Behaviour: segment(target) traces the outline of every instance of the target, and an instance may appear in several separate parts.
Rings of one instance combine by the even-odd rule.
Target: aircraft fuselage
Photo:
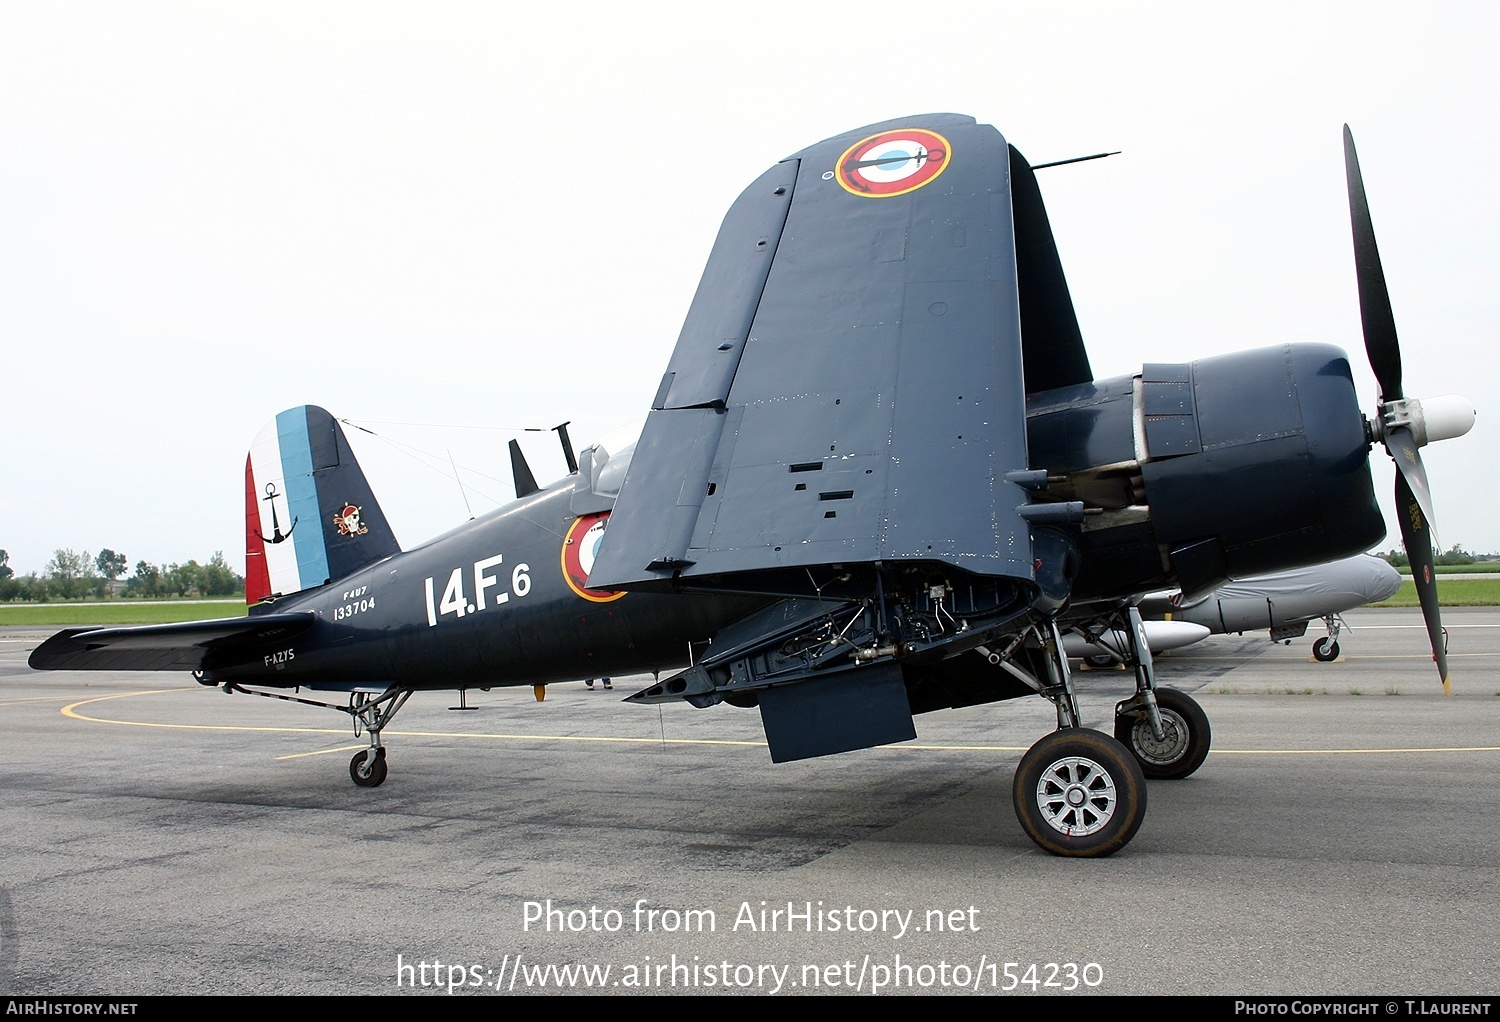
[[[569,550],[593,539],[584,527],[599,516],[576,516],[568,510],[573,486],[570,480],[484,515],[422,546],[385,559],[329,584],[261,605],[268,612],[315,612],[317,621],[307,632],[233,663],[215,664],[203,672],[205,683],[235,682],[277,686],[314,685],[443,688],[525,685],[680,668],[689,664],[689,643],[706,641],[718,630],[766,601],[739,597],[597,593],[568,579]]]

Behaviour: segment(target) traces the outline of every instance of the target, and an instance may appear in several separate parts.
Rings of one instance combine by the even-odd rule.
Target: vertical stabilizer
[[[284,411],[259,431],[246,462],[246,599],[252,605],[272,595],[288,595],[325,584],[401,550],[338,423],[325,409],[308,405]]]

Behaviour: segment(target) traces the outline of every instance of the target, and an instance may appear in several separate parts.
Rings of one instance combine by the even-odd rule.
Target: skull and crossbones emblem
[[[350,504],[346,504],[339,513],[335,515],[333,520],[342,536],[362,535],[367,534],[368,528],[361,519],[361,507]]]

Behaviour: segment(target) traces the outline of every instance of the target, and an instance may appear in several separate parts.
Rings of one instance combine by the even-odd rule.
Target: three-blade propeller
[[[1447,397],[1429,402],[1426,410],[1420,401],[1405,398],[1402,389],[1402,365],[1395,324],[1351,132],[1345,124],[1343,138],[1360,307],[1367,355],[1380,390],[1377,420],[1370,425],[1373,437],[1382,441],[1396,465],[1395,496],[1399,525],[1434,655],[1445,692],[1450,692],[1445,634],[1441,625],[1435,577],[1432,532],[1433,515],[1430,489],[1418,449],[1426,443],[1464,434],[1474,423],[1474,408],[1463,398]]]

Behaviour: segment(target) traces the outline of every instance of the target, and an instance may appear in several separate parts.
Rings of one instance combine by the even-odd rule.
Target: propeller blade
[[[1435,519],[1429,485],[1416,442],[1409,427],[1398,427],[1388,431],[1383,442],[1396,465],[1399,475],[1405,479],[1408,494],[1414,498],[1425,521],[1431,545],[1436,545]],[[1398,490],[1398,507],[1400,507],[1400,495]]]
[[[1433,553],[1427,521],[1403,473],[1398,473],[1395,482],[1395,494],[1400,528],[1427,629],[1430,643],[1445,693],[1451,694],[1446,652],[1446,637],[1441,625],[1438,596],[1433,568]]]
[[[1351,131],[1346,124],[1343,131],[1347,181],[1356,265],[1360,309],[1367,354],[1384,402],[1402,398],[1402,366],[1395,324]]]

